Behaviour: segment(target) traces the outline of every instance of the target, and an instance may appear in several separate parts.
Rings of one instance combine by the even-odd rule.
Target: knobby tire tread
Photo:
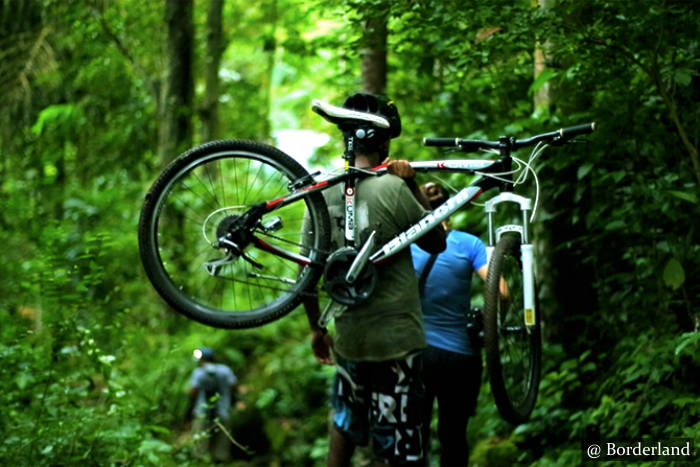
[[[526,393],[521,401],[515,402],[510,399],[504,381],[499,347],[498,310],[497,304],[500,296],[500,278],[502,274],[504,259],[509,255],[520,261],[521,250],[519,237],[513,236],[504,236],[498,242],[492,254],[489,265],[485,292],[484,323],[484,342],[490,386],[497,407],[502,417],[508,422],[516,425],[524,422],[528,419],[536,401],[540,377],[541,353],[540,312],[536,299],[536,323],[532,330],[530,338],[530,351],[533,355],[532,368],[529,375],[524,374],[523,377],[530,378]],[[523,312],[519,308],[518,313]]]

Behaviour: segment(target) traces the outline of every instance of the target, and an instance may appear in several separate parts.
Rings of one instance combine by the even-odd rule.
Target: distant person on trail
[[[456,230],[448,230],[446,249],[438,255],[427,253],[415,244],[411,245],[412,258],[419,281],[424,324],[428,346],[424,353],[424,379],[426,384],[424,440],[429,447],[430,424],[434,400],[438,402],[438,438],[440,442],[440,466],[468,466],[469,453],[466,432],[469,417],[474,414],[481,381],[482,365],[479,339],[472,339],[467,331],[467,315],[470,311],[471,282],[474,271],[485,281],[487,274],[487,258],[485,244],[476,236]],[[447,190],[433,182],[420,186],[434,210],[449,198]]]
[[[232,371],[227,365],[214,362],[214,353],[212,349],[205,347],[194,351],[195,358],[199,361],[198,366],[194,369],[190,379],[190,396],[194,406],[192,412],[194,418],[192,431],[202,437],[197,450],[200,455],[209,452],[214,461],[226,461],[231,459],[231,445],[227,435],[219,428],[217,421],[229,431],[229,413],[235,394],[237,379]]]
[[[422,351],[426,344],[423,330],[418,290],[409,250],[404,249],[385,264],[377,266],[377,284],[373,293],[366,301],[350,307],[335,319],[335,339],[317,324],[320,311],[317,296],[304,301],[312,332],[312,349],[317,359],[324,364],[337,364],[332,400],[333,414],[328,461],[328,466],[348,466],[356,446],[370,445],[375,461],[387,465],[424,465],[423,444],[421,440],[424,385],[422,378]],[[355,201],[357,246],[361,246],[374,229],[379,246],[414,224],[426,214],[429,206],[414,180],[415,173],[406,160],[388,160],[390,139],[399,135],[401,128],[399,115],[394,103],[382,96],[359,93],[347,98],[343,108],[379,115],[387,119],[391,125],[389,129],[374,128],[361,133],[367,137],[356,140],[355,152],[357,168],[372,168],[383,162],[387,164],[388,174],[364,178],[358,182]],[[343,246],[345,213],[343,187],[339,186],[323,191],[331,219],[331,243],[334,248]],[[443,228],[438,226],[418,241],[427,251],[440,252],[445,245]],[[360,133],[357,127],[342,126],[344,138]]]

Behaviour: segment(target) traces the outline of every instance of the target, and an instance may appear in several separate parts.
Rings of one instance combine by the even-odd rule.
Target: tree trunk
[[[551,48],[551,41],[541,38],[537,41],[534,53],[534,79],[536,80],[547,67],[548,52]],[[534,105],[535,111],[541,110],[548,110],[551,103],[550,84],[547,82],[534,92]],[[538,0],[538,6],[543,9],[550,9],[553,5],[553,0]]]
[[[219,138],[219,127],[218,104],[220,93],[219,71],[221,59],[225,46],[222,24],[222,13],[224,0],[210,0],[206,26],[206,55],[204,61],[205,95],[203,103],[200,108],[200,116],[202,123],[202,141],[209,141]]]
[[[272,114],[273,88],[272,79],[275,66],[277,45],[276,36],[278,17],[278,9],[277,0],[270,0],[263,5],[266,12],[265,16],[271,25],[271,29],[267,35],[263,38],[263,49],[266,54],[267,63],[266,64],[266,72],[261,83],[265,98],[264,124],[262,129],[265,139],[271,138],[273,129],[270,117]]]
[[[365,19],[363,26],[363,38],[362,42],[365,46],[360,52],[362,60],[361,64],[363,88],[364,91],[376,94],[386,94],[387,72],[387,15],[385,12],[376,16],[372,16]]]
[[[175,156],[192,145],[192,126],[191,119],[194,90],[193,75],[193,37],[194,33],[193,18],[193,0],[166,0],[165,11],[165,19],[167,27],[166,52],[167,64],[164,89],[162,94],[159,139],[159,159],[162,164],[169,162]]]
[[[546,340],[562,343],[568,355],[577,355],[582,350],[576,347],[582,342],[581,335],[586,331],[581,329],[581,320],[597,311],[596,292],[593,287],[595,272],[591,264],[584,262],[585,255],[578,246],[577,240],[588,234],[583,219],[575,221],[570,214],[577,187],[588,182],[589,178],[576,182],[567,183],[557,196],[550,196],[553,190],[546,188],[542,190],[542,210],[554,215],[537,217],[551,219],[533,226],[536,251],[538,255],[537,270],[540,286],[542,316],[547,325],[543,332]],[[538,89],[533,96],[534,111],[548,111],[553,103],[553,97],[560,91],[555,80],[550,80]],[[534,55],[534,80],[546,70],[549,59],[548,52],[557,49],[549,38],[539,38]],[[556,175],[546,176],[546,167],[542,173],[540,179],[577,181],[577,165],[573,163],[557,171]],[[576,208],[585,213],[592,203],[591,190],[587,189],[582,193]],[[555,0],[538,0],[539,7],[545,9],[554,7]],[[588,103],[576,101],[573,106],[587,107]],[[564,110],[564,115],[573,113],[576,109],[571,108]]]

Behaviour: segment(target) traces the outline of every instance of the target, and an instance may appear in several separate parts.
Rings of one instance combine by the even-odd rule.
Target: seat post
[[[348,168],[355,165],[355,137],[354,133],[347,138],[345,146],[345,150],[343,156],[346,162],[346,171],[350,169]]]
[[[354,207],[356,180],[357,179],[356,172],[351,169],[355,167],[356,145],[356,136],[353,131],[346,140],[345,151],[343,157],[345,161],[344,169],[347,175],[344,186],[343,198],[345,209],[345,247],[355,247],[355,216]]]

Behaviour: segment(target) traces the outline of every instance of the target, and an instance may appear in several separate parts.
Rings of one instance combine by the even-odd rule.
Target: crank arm
[[[336,302],[334,300],[330,300],[319,317],[318,322],[319,327],[326,328],[331,319],[337,318],[339,316],[347,309],[347,306]]]
[[[354,283],[360,273],[366,264],[370,253],[374,245],[375,241],[376,231],[372,231],[372,232],[360,251],[349,268],[345,278],[347,282]]]

